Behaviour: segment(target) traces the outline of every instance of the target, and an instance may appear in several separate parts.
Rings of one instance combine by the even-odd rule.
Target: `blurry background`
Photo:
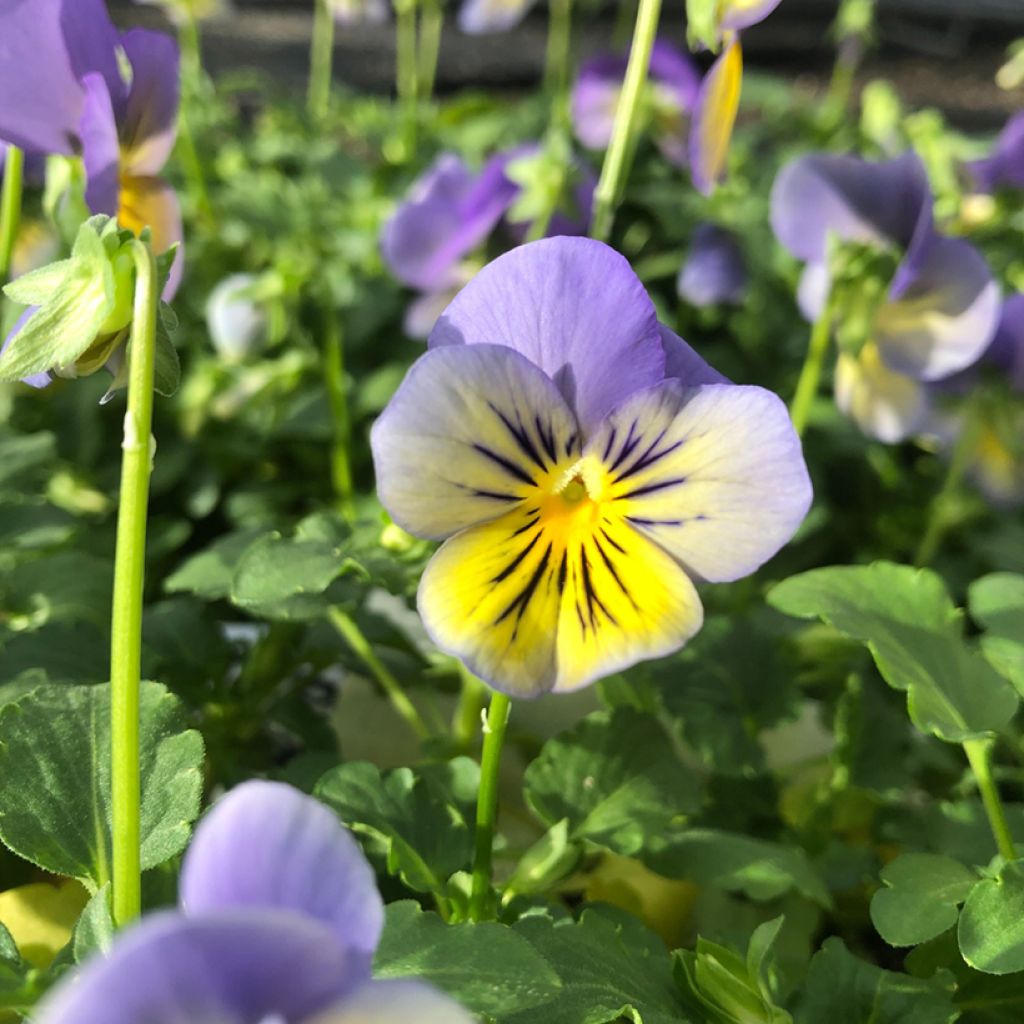
[[[994,73],[1005,59],[1007,45],[1024,34],[1024,0],[878,0],[877,45],[861,70],[860,79],[889,77],[910,106],[939,106],[957,127],[980,130],[995,129],[1021,101],[994,85]],[[304,89],[313,0],[233,0],[233,14],[204,24],[203,43],[207,66],[214,74],[255,67],[273,75],[286,89]],[[515,91],[533,87],[542,75],[547,15],[541,2],[521,25],[505,33],[470,37],[458,31],[450,17],[443,36],[438,82],[440,92],[471,85]],[[749,68],[783,74],[811,92],[827,83],[835,50],[828,34],[839,0],[785,0],[771,18],[744,33],[744,50]],[[335,74],[340,81],[364,90],[387,93],[393,86],[394,35],[392,26],[360,25],[337,32]],[[575,37],[578,56],[609,47],[617,17],[614,4],[579,0]],[[661,34],[681,43],[685,36],[684,0],[665,0]],[[159,24],[160,11],[123,0],[112,0],[110,6],[117,19]]]

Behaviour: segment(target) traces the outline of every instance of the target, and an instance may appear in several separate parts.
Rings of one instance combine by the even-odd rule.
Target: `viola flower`
[[[336,22],[343,26],[350,26],[358,24],[366,24],[379,25],[388,21],[390,14],[390,4],[385,0],[330,0],[329,6]]]
[[[457,16],[457,23],[461,31],[474,35],[494,33],[505,31],[519,24],[534,5],[535,0],[464,0]]]
[[[748,276],[744,259],[737,237],[731,232],[712,224],[700,224],[694,231],[687,259],[678,277],[677,290],[679,295],[694,306],[701,307],[723,303],[741,303],[748,285]]]
[[[771,196],[771,222],[777,238],[792,254],[806,263],[799,294],[801,308],[808,319],[815,320],[824,312],[830,291],[829,239],[866,246],[887,258],[894,269],[857,349],[840,353],[836,374],[836,403],[869,436],[893,444],[922,429],[929,408],[924,383],[944,379],[975,362],[993,338],[999,314],[999,290],[984,259],[967,241],[940,235],[933,221],[933,200],[922,163],[910,153],[878,164],[852,156],[813,154],[795,159],[780,170]]]
[[[652,48],[648,77],[653,138],[663,155],[676,166],[685,167],[687,163],[687,126],[700,86],[699,74],[687,55],[665,40],[657,40]],[[600,150],[608,147],[612,136],[615,117],[628,60],[626,55],[604,54],[588,60],[581,67],[571,95],[571,114],[575,136],[588,149]]]
[[[742,82],[743,60],[738,32],[764,20],[782,0],[721,0],[717,8],[714,45],[723,44],[723,49],[703,79],[696,99],[689,137],[689,161],[693,183],[704,195],[710,195],[725,173],[726,161],[738,111]]]
[[[251,780],[230,791],[199,825],[184,861],[179,887],[181,910],[153,914],[117,938],[110,953],[66,977],[43,1000],[33,1017],[37,1024],[167,1024],[202,1021],[225,1024],[406,1024],[410,1019],[430,1024],[473,1024],[470,1015],[433,988],[415,981],[371,981],[370,966],[383,926],[383,907],[371,868],[353,838],[325,806],[288,785]]]
[[[36,155],[82,156],[87,176],[86,200],[92,212],[117,216],[120,225],[138,234],[149,225],[156,253],[164,252],[182,239],[181,216],[176,194],[158,175],[174,146],[179,96],[178,50],[175,42],[163,34],[136,29],[121,34],[110,21],[103,0],[16,0],[5,9],[2,19],[4,45],[0,52],[0,90],[5,98],[0,110],[0,139]],[[172,296],[180,278],[182,257],[178,255],[164,297]],[[128,79],[122,72],[122,59],[131,71]]]
[[[558,237],[522,245],[487,265],[459,294],[432,330],[428,352],[416,362],[371,432],[379,498],[398,525],[416,536],[445,541],[424,572],[418,595],[419,612],[433,641],[497,689],[521,697],[576,689],[619,669],[676,650],[701,628],[703,612],[693,580],[732,581],[753,572],[790,538],[808,510],[812,492],[798,440],[782,401],[762,388],[731,385],[662,324],[644,287],[620,254],[593,239]]]
[[[969,164],[968,169],[977,189],[984,193],[993,193],[1002,188],[1024,189],[1024,112],[1019,112],[1009,119],[998,139],[994,149],[988,157]]]

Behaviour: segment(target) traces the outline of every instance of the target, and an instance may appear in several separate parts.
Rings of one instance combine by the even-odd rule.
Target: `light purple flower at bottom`
[[[120,936],[107,957],[97,958],[61,981],[40,1005],[34,1017],[36,1024],[361,1024],[407,1024],[413,1018],[425,1024],[472,1024],[471,1016],[432,987],[413,981],[375,982],[370,979],[371,960],[383,927],[383,908],[372,871],[354,839],[325,806],[285,784],[254,781],[239,786],[222,799],[198,827],[183,866],[180,884],[181,910],[164,912],[146,919]]]

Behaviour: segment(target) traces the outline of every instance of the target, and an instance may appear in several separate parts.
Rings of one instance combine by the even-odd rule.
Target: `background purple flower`
[[[1003,129],[992,152],[988,157],[969,164],[968,169],[979,191],[991,193],[1003,187],[1024,188],[1024,112],[1019,112],[1011,117]]]
[[[700,224],[694,230],[688,255],[677,280],[677,290],[680,296],[692,304],[699,307],[721,303],[738,303],[743,299],[748,283],[748,274],[739,241],[733,233],[713,224]]]
[[[536,0],[464,0],[457,15],[457,24],[461,31],[475,35],[501,32],[509,29],[520,23],[533,6]]]
[[[383,907],[371,868],[352,837],[324,805],[283,784],[254,781],[242,784],[221,800],[198,827],[182,868],[180,913],[164,912],[144,920],[116,940],[108,957],[96,959],[62,981],[42,1002],[35,1017],[38,1024],[187,1024],[210,1021],[219,1024],[317,1024],[353,1024],[369,1018],[380,1024],[403,1024],[414,1000],[423,1008],[423,1019],[440,1024],[471,1024],[470,1016],[435,990],[415,982],[371,982],[369,965],[383,926]]]

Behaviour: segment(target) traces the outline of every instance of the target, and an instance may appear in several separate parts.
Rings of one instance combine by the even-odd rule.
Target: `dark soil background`
[[[879,0],[877,46],[865,64],[859,80],[880,77],[891,79],[909,107],[940,107],[957,127],[982,131],[996,129],[1011,111],[1024,107],[1024,91],[1008,93],[995,86],[994,77],[1013,39],[1024,36],[1024,0]],[[285,88],[301,90],[305,82],[312,0],[234,0],[235,13],[203,26],[205,63],[215,73],[254,67],[272,74]],[[443,37],[438,86],[443,92],[471,85],[514,92],[534,87],[541,77],[547,19],[541,3],[521,25],[509,32],[481,37],[465,36],[450,22]],[[809,90],[819,90],[827,81],[833,52],[828,33],[839,0],[786,0],[765,23],[743,34],[747,67],[787,76]],[[394,42],[391,25],[338,30],[334,71],[338,80],[365,90],[384,93],[392,89]],[[611,39],[616,9],[595,6],[578,19],[575,45],[580,56],[608,47]],[[663,34],[682,43],[685,36],[683,0],[667,0],[662,15]],[[110,5],[119,21],[158,23],[162,16],[154,9],[116,0]]]

